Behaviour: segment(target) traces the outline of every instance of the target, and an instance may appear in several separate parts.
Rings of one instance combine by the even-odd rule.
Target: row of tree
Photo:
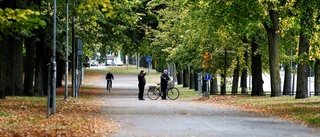
[[[222,77],[234,77],[232,93],[237,94],[238,77],[241,76],[242,93],[246,93],[246,81],[248,74],[252,75],[252,95],[264,95],[262,74],[267,71],[271,77],[271,96],[273,97],[291,93],[291,73],[297,73],[297,81],[296,98],[308,98],[307,78],[308,66],[315,71],[315,95],[319,95],[320,91],[319,72],[319,43],[318,39],[319,33],[319,4],[317,0],[302,0],[298,1],[292,0],[250,0],[246,1],[236,0],[226,0],[222,1],[208,0],[86,0],[57,0],[58,31],[57,40],[58,86],[64,73],[65,51],[66,46],[73,47],[75,37],[83,39],[85,43],[84,48],[85,55],[90,57],[94,51],[105,55],[106,50],[117,51],[121,50],[125,55],[145,57],[150,54],[155,62],[156,67],[160,70],[166,67],[166,62],[171,62],[177,68],[177,72],[182,75],[201,73],[221,74]],[[53,0],[21,0],[17,1],[5,0],[0,0],[0,49],[0,98],[5,98],[6,95],[43,95],[46,88],[47,74],[46,65],[50,60],[52,50]],[[72,27],[65,29],[66,13],[66,3],[70,4],[70,16],[69,21]],[[284,90],[280,90],[280,66],[285,68]],[[70,45],[65,45],[65,31],[72,31]],[[236,52],[225,57],[221,51],[230,50]],[[203,61],[203,53],[210,53],[210,57]],[[298,65],[297,71],[292,67]],[[72,57],[74,53],[68,55]]]
[[[66,47],[70,49],[67,54],[70,60],[76,56],[76,38],[81,38],[85,43],[83,50],[84,54],[83,59],[85,61],[92,57],[93,53],[100,52],[103,59],[107,50],[116,53],[121,50],[125,54],[133,57],[139,53],[146,53],[145,49],[141,48],[145,40],[146,30],[150,28],[157,28],[157,22],[156,16],[152,15],[145,6],[149,1],[139,0],[134,1],[130,0],[116,0],[112,1],[106,0],[55,0],[57,4],[57,45],[56,49],[57,71],[57,86],[61,86],[64,73],[66,58]],[[21,0],[17,1],[7,0],[0,0],[0,70],[0,98],[3,99],[7,96],[17,95],[40,96],[45,95],[48,88],[48,73],[47,64],[51,62],[53,51],[53,20],[54,0]],[[67,12],[69,16],[68,21],[70,27],[66,29],[65,25]],[[70,32],[68,37],[70,42],[66,45],[66,31]],[[68,12],[66,9],[67,3],[69,7]],[[68,64],[73,64],[73,59]]]
[[[225,74],[234,78],[233,85],[233,90],[237,90],[238,84],[237,78],[241,76],[241,83],[245,83],[248,72],[252,75],[252,90],[251,95],[264,95],[262,75],[265,71],[271,75],[271,96],[275,97],[283,94],[287,95],[291,93],[291,73],[297,73],[297,77],[296,98],[308,98],[308,68],[312,68],[315,73],[315,95],[320,95],[319,70],[319,42],[318,38],[319,34],[320,12],[320,5],[317,0],[301,0],[297,1],[291,0],[250,0],[246,1],[236,0],[226,0],[222,1],[208,0],[174,0],[169,1],[161,0],[153,0],[148,3],[148,7],[151,9],[158,6],[164,6],[165,8],[155,11],[155,15],[158,17],[159,25],[157,29],[152,31],[152,39],[150,48],[155,58],[162,57],[165,52],[168,61],[174,62],[178,65],[178,70],[185,70],[190,66],[194,72],[203,72],[215,74]],[[227,73],[224,73],[224,55],[218,51],[229,50],[235,51],[235,54],[228,54],[227,61]],[[285,68],[284,90],[281,89],[280,70],[281,67]],[[212,58],[202,62],[202,54],[210,51]],[[212,64],[205,68],[201,68],[202,63]],[[293,68],[296,63],[298,67],[296,72]],[[246,85],[241,85],[243,91],[246,89]],[[232,91],[233,94],[238,91]]]
[[[6,96],[19,96],[23,95],[32,96],[41,96],[46,95],[48,87],[48,70],[47,64],[51,62],[53,51],[53,5],[54,1],[50,0],[21,0],[17,1],[7,0],[0,0],[0,56],[0,98],[4,100]],[[65,63],[65,52],[66,46],[70,49],[74,50],[75,40],[77,38],[95,39],[96,32],[93,30],[95,25],[90,22],[90,25],[85,24],[94,16],[90,16],[97,11],[101,14],[110,13],[111,5],[109,1],[96,0],[86,1],[88,0],[79,1],[57,0],[57,50],[56,54],[57,60],[57,86],[61,86],[64,73]],[[66,29],[65,25],[67,11],[66,10],[66,3],[70,4],[69,11],[68,11],[70,18],[69,23],[70,28]],[[65,46],[66,36],[66,31],[70,31],[70,41],[69,45]],[[89,46],[85,47],[85,52],[89,55],[92,47]],[[71,57],[77,53],[70,50],[68,54]],[[107,19],[107,14],[103,16]],[[76,15],[82,15],[80,17]],[[94,35],[88,33],[94,33]],[[86,37],[81,37],[85,35]]]

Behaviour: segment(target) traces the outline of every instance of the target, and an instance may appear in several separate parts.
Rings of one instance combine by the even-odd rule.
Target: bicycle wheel
[[[169,88],[167,91],[167,95],[169,99],[174,100],[178,98],[180,94],[179,90],[177,88],[173,87]]]
[[[153,87],[148,90],[147,95],[151,100],[155,100],[159,98],[160,96],[160,90],[154,87]]]

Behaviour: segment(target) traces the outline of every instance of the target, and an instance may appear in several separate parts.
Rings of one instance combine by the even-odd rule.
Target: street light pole
[[[54,16],[53,20],[54,25],[53,30],[53,51],[52,66],[53,70],[52,83],[52,90],[53,94],[52,105],[52,114],[55,114],[56,110],[56,72],[57,68],[56,63],[56,32],[57,34],[56,29],[56,8],[57,10],[56,4],[56,0],[54,0]]]
[[[68,42],[68,0],[66,0],[66,52],[65,57],[66,55],[65,71],[65,96],[64,100],[68,100],[68,45],[69,47]]]

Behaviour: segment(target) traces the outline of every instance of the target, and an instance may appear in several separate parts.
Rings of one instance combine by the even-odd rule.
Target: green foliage
[[[1,18],[0,24],[0,28],[1,32],[7,35],[10,34],[20,34],[18,35],[29,37],[33,35],[32,31],[46,26],[46,22],[40,18],[40,12],[36,11],[33,11],[29,9],[24,9],[26,10],[20,9],[13,9],[7,8],[5,9],[0,9],[0,20]]]
[[[76,34],[85,41],[84,51],[88,56],[93,57],[93,54],[97,52],[104,54],[106,50],[116,52],[121,50],[125,54],[133,54],[140,53],[141,56],[152,55],[153,60],[157,60],[161,64],[165,64],[165,62],[174,62],[178,64],[179,69],[184,69],[190,67],[197,69],[201,69],[203,56],[202,54],[206,51],[210,52],[213,57],[207,61],[214,65],[203,69],[203,71],[214,73],[221,72],[224,65],[224,56],[216,51],[227,49],[235,51],[235,54],[228,54],[228,73],[238,64],[243,68],[249,68],[250,64],[246,63],[243,56],[245,52],[250,52],[250,41],[254,38],[260,47],[255,54],[262,54],[264,71],[269,70],[268,55],[267,37],[264,26],[272,27],[273,25],[269,16],[269,10],[271,9],[277,12],[279,17],[279,30],[281,50],[280,55],[281,64],[285,66],[292,62],[298,62],[302,59],[297,55],[298,49],[299,36],[301,32],[309,39],[311,45],[309,57],[309,61],[320,58],[319,25],[319,9],[320,4],[316,1],[301,0],[301,1],[289,0],[291,1],[281,0],[277,1],[273,0],[227,0],[223,1],[205,0],[197,0],[193,1],[187,0],[97,0],[78,0],[75,4],[70,1],[70,15],[69,22],[71,22],[73,16],[75,16]],[[52,8],[53,2],[48,0],[42,1],[39,10],[36,4],[31,4],[26,0],[22,0],[18,2],[18,6],[24,9],[0,9],[0,32],[6,34],[18,34],[22,36],[33,36],[33,30],[43,29],[45,34],[52,33]],[[58,0],[58,8],[57,12],[58,18],[58,52],[64,52],[65,30],[65,2],[62,0]],[[48,35],[46,39],[46,43],[50,43],[50,36]],[[41,16],[39,12],[41,8]]]

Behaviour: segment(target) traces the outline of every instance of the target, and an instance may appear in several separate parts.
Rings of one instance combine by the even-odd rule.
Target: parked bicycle
[[[110,93],[112,86],[112,80],[111,79],[107,79],[107,91],[108,89]]]
[[[163,93],[161,92],[160,83],[157,83],[157,86],[149,86],[149,91],[148,89],[147,96],[152,100],[156,100],[161,96],[162,96]],[[167,97],[171,100],[175,100],[179,97],[180,93],[178,89],[177,88],[173,86],[172,82],[169,82],[168,87],[166,93],[167,91]]]

